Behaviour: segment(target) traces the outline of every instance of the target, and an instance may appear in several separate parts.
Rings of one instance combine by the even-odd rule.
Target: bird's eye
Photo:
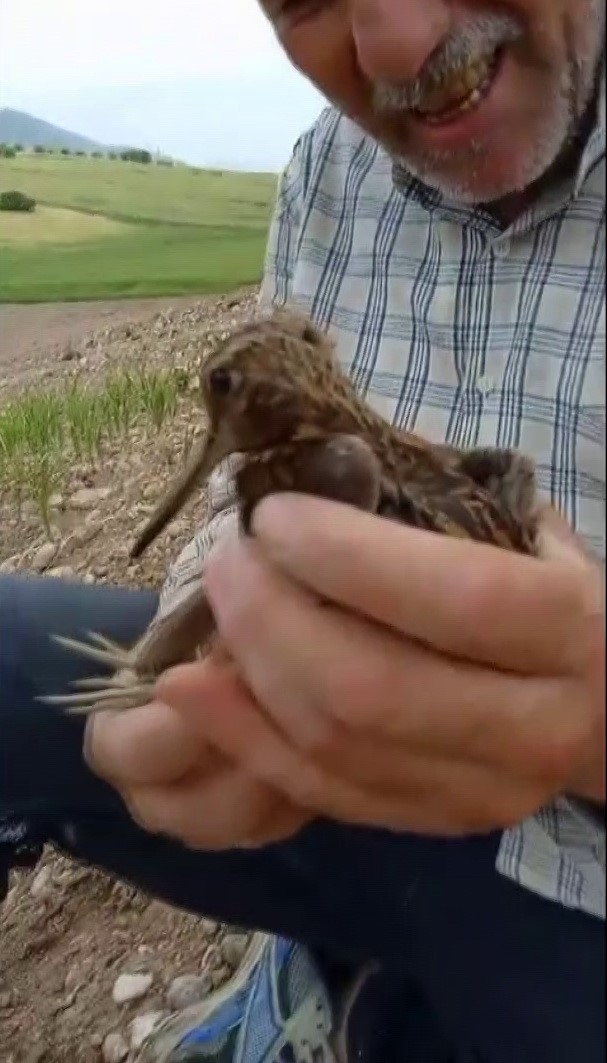
[[[231,370],[225,367],[218,367],[211,372],[209,379],[211,390],[217,395],[223,396],[227,395],[233,390],[233,386],[235,382],[234,375]]]

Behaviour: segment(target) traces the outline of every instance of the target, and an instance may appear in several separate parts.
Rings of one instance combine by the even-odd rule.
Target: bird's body
[[[247,534],[255,505],[268,494],[287,490],[323,496],[411,525],[526,553],[535,553],[536,521],[534,470],[530,460],[516,451],[486,448],[465,450],[434,444],[391,425],[360,398],[336,359],[330,340],[305,316],[292,310],[278,310],[233,332],[202,367],[202,395],[208,418],[208,430],[204,440],[151,517],[130,553],[139,557],[222,460],[239,454],[235,488],[242,530]],[[48,699],[77,711],[90,711],[101,706],[124,707],[149,701],[155,680],[166,667],[195,658],[215,627],[199,581],[186,601],[153,629],[130,651],[111,646],[96,637],[96,646],[70,642],[70,646],[117,670],[114,678],[86,681],[91,693]]]

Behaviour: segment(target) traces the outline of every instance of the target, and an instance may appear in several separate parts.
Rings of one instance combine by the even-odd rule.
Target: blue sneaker
[[[171,1016],[155,1028],[142,1048],[137,1063],[339,1063],[330,1045],[333,1022],[331,1003],[322,979],[307,951],[291,941],[259,933],[253,936],[241,967],[228,982],[202,1002]]]

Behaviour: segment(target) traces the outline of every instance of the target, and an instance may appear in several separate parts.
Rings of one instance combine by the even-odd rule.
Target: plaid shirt
[[[338,354],[360,392],[390,422],[452,445],[518,447],[536,459],[540,492],[556,505],[604,563],[605,555],[605,101],[603,84],[599,119],[589,138],[575,180],[549,192],[509,228],[503,232],[485,212],[445,202],[406,173],[355,125],[329,108],[298,141],[281,179],[269,240],[261,298],[264,303],[294,301],[336,337]],[[583,804],[564,798],[504,834],[497,860],[497,870],[551,900],[605,918],[605,834],[603,821]],[[162,592],[160,615],[171,609],[197,575],[211,545],[228,526],[234,530],[229,467],[212,478],[207,523],[177,561]]]

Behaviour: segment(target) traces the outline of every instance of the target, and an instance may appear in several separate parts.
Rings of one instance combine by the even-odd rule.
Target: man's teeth
[[[436,119],[452,113],[466,111],[478,104],[489,86],[494,68],[494,59],[480,60],[464,69],[456,71],[448,82],[442,82],[425,94],[424,101],[415,109],[422,118]]]

